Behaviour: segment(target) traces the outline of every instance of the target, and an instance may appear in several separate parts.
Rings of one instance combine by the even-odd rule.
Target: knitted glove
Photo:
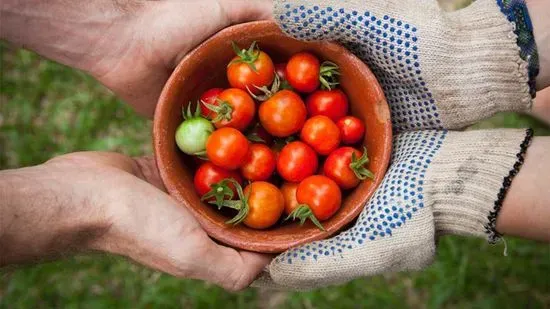
[[[453,129],[462,128],[501,111],[530,111],[535,90],[535,79],[538,72],[538,59],[528,12],[523,0],[478,0],[467,8],[456,12],[448,13],[441,10],[436,0],[325,0],[321,1],[299,0],[275,0],[274,15],[284,32],[299,39],[308,40],[333,40],[342,43],[366,62],[377,76],[384,90],[391,108],[394,128],[397,132],[424,129]]]
[[[420,270],[432,262],[435,252],[437,238],[444,234],[484,236],[493,243],[500,236],[495,229],[496,219],[507,190],[522,164],[524,155],[532,137],[532,132],[523,130],[489,130],[467,132],[425,131],[408,132],[397,136],[394,142],[395,151],[391,166],[383,182],[358,219],[354,227],[331,239],[315,242],[287,251],[273,260],[264,276],[256,282],[256,286],[262,286],[298,289],[309,289],[348,281],[360,277],[407,270]]]

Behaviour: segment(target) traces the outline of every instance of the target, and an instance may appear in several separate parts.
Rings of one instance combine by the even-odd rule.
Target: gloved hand
[[[462,128],[501,111],[527,111],[531,109],[535,88],[535,79],[538,72],[538,57],[528,11],[523,1],[495,0],[478,0],[467,8],[456,12],[448,13],[441,10],[436,0],[342,0],[311,1],[301,0],[275,0],[274,15],[284,32],[301,40],[333,40],[342,43],[366,62],[377,76],[383,87],[392,111],[392,118],[395,131],[407,131],[424,129],[453,129]]]
[[[394,139],[394,153],[391,166],[379,189],[365,207],[354,227],[331,239],[311,243],[288,251],[275,258],[268,267],[264,276],[255,282],[255,286],[261,286],[296,289],[309,289],[349,281],[360,277],[407,270],[419,270],[431,264],[435,253],[437,238],[445,234],[484,236],[490,241],[498,240],[499,235],[495,228],[497,216],[511,181],[523,163],[524,154],[532,138],[532,130],[489,130],[462,132],[432,131],[419,131],[400,134]]]

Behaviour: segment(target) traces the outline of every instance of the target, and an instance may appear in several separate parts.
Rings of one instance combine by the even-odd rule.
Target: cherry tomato
[[[328,219],[334,215],[341,206],[342,197],[341,190],[335,182],[326,176],[319,175],[315,175],[305,179],[305,180],[300,183],[297,189],[296,196],[298,203],[309,206],[313,214],[318,220],[323,221]]]
[[[210,104],[213,105],[217,105],[217,102],[218,96],[225,90],[221,88],[212,88],[203,93],[203,94],[200,99],[201,115],[206,118],[211,120],[213,117],[213,113],[204,103]]]
[[[318,159],[317,155],[313,149],[303,142],[298,141],[290,143],[283,148],[280,153],[277,160],[277,171],[281,177],[290,182],[299,182],[308,177],[316,173],[318,166]]]
[[[275,170],[276,166],[276,159],[275,155],[271,149],[267,146],[263,144],[250,144],[248,155],[241,167],[241,172],[244,177],[245,178],[252,181],[264,181],[269,179],[272,175]]]
[[[205,152],[207,140],[214,130],[214,127],[210,121],[200,116],[200,110],[197,105],[195,113],[191,111],[191,103],[187,107],[187,111],[183,113],[184,121],[180,124],[176,130],[175,139],[177,145],[180,150],[186,154],[194,156]]]
[[[336,123],[339,128],[341,133],[342,142],[347,145],[351,145],[355,144],[359,142],[363,139],[366,130],[365,125],[360,119],[352,116],[348,116],[341,119]]]
[[[298,187],[298,183],[295,183],[285,182],[281,188],[280,189],[283,194],[285,202],[285,214],[290,215],[299,205],[298,201],[297,203],[296,192]]]
[[[315,116],[306,121],[301,133],[301,140],[309,145],[321,155],[328,155],[338,147],[340,143],[340,133],[339,129],[331,119],[325,116]]]
[[[258,50],[254,42],[248,50],[240,50],[234,43],[233,46],[237,55],[229,64],[227,70],[227,75],[229,83],[232,87],[240,89],[245,91],[249,90],[256,95],[262,92],[255,87],[262,87],[271,85],[275,77],[275,68],[272,60],[265,52]]]
[[[260,121],[263,127],[272,135],[276,137],[287,137],[299,132],[305,123],[307,116],[307,110],[305,104],[298,94],[289,90],[281,90],[268,100],[260,105],[259,112]]]
[[[206,151],[208,159],[214,164],[220,167],[230,170],[234,170],[240,167],[244,162],[248,154],[249,146],[248,140],[246,138],[241,132],[233,128],[221,128],[212,133],[208,139],[206,146]]]
[[[196,191],[201,198],[207,194],[212,192],[214,195],[205,201],[216,201],[216,194],[220,196],[221,199],[230,199],[231,197],[225,194],[229,192],[225,189],[231,190],[232,197],[236,197],[236,187],[230,182],[224,185],[220,183],[224,180],[231,179],[235,180],[240,184],[242,184],[242,177],[236,171],[229,171],[219,167],[209,162],[208,162],[201,165],[196,172],[194,178],[194,184]]]
[[[368,178],[372,178],[375,176],[365,167],[369,162],[367,154],[351,147],[343,147],[332,152],[325,162],[323,169],[324,175],[332,179],[344,190],[352,189],[358,186],[361,180]]]
[[[286,68],[286,79],[293,88],[299,92],[310,93],[318,89],[320,85],[320,81],[319,77],[320,73],[320,63],[317,57],[307,52],[301,52],[292,56],[288,62]]]
[[[307,100],[307,107],[310,117],[321,115],[328,117],[335,122],[342,118],[346,116],[348,112],[348,105],[349,105],[347,96],[339,89],[333,90],[319,90],[310,95]]]
[[[277,187],[270,183],[261,181],[259,182],[253,182],[244,189],[244,196],[248,196],[248,212],[243,222],[247,226],[256,229],[265,229],[270,227],[277,223],[283,212],[285,203],[283,195]]]
[[[206,106],[212,111],[212,121],[217,128],[231,127],[242,131],[248,127],[254,118],[256,108],[254,101],[250,95],[241,89],[231,88],[219,94],[215,104]]]

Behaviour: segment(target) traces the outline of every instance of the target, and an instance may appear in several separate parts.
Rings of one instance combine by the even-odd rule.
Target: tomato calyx
[[[233,120],[232,119],[233,108],[229,102],[218,99],[217,98],[218,105],[209,104],[209,103],[202,101],[202,104],[217,115],[211,122],[216,123],[224,120],[229,121]]]
[[[215,184],[211,185],[211,190],[202,197],[201,200],[202,201],[208,200],[212,198],[216,199],[212,203],[217,206],[219,210],[223,207],[224,201],[228,199],[232,199],[234,196],[234,192],[229,186],[231,180],[237,181],[231,178],[231,179],[225,179]]]
[[[304,224],[307,219],[311,220],[313,224],[323,231],[326,231],[322,224],[320,223],[313,213],[311,209],[308,205],[302,204],[301,204],[285,218],[285,222],[286,221],[290,219],[295,220],[300,220],[300,225]]]
[[[189,120],[195,118],[202,118],[206,119],[206,118],[201,116],[200,102],[197,102],[196,107],[194,113],[191,109],[191,102],[187,105],[187,109],[184,108],[186,107],[182,107],[182,116],[184,120]]]
[[[227,181],[231,183],[235,186],[239,200],[222,200],[221,206],[217,205],[220,210],[223,206],[224,207],[230,208],[238,211],[237,215],[231,219],[225,222],[226,224],[231,225],[237,225],[243,222],[246,218],[249,212],[248,197],[249,196],[245,196],[242,187],[236,180],[232,179],[227,179]],[[210,202],[210,204],[215,204],[215,202]]]
[[[247,90],[250,95],[256,100],[262,102],[264,102],[268,100],[278,92],[284,88],[281,88],[281,80],[280,78],[276,73],[275,76],[273,83],[269,89],[267,86],[259,87],[255,85],[253,86],[257,89],[262,93],[264,94],[260,95],[257,95],[252,92],[247,85]]]
[[[372,179],[374,179],[374,173],[373,173],[368,169],[364,166],[370,162],[367,152],[366,147],[364,147],[363,150],[363,155],[359,158],[357,158],[356,154],[352,152],[352,161],[349,166],[350,168],[354,173],[358,179],[362,180],[366,180],[367,178]]]
[[[247,64],[254,72],[258,73],[255,63],[259,58],[260,54],[260,50],[258,46],[256,40],[252,43],[248,50],[244,49],[241,50],[233,40],[231,43],[234,51],[239,58],[232,61],[228,64],[228,67],[232,65],[232,64],[243,63]]]
[[[335,88],[340,84],[339,79],[340,74],[338,65],[330,61],[326,61],[321,64],[320,71],[319,81],[321,82],[321,88],[325,90],[331,90]]]

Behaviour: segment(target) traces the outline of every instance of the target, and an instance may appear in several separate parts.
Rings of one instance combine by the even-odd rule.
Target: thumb
[[[235,292],[247,288],[259,275],[271,261],[273,257],[269,255],[244,251],[238,251],[234,249],[217,244],[209,240],[206,252],[197,257],[201,259],[201,263],[193,263],[196,265],[195,272],[192,277],[199,279],[207,280],[222,287],[227,290]]]

